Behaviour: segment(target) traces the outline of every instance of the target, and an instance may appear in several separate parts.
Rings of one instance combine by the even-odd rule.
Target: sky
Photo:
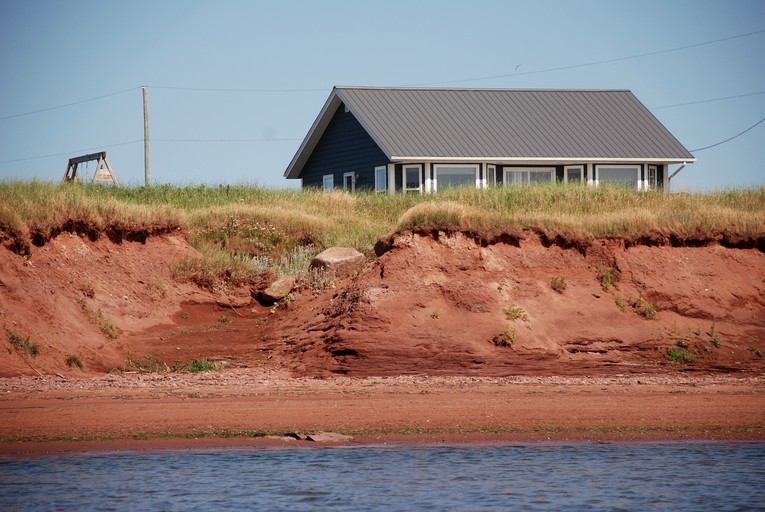
[[[738,135],[765,118],[765,1],[761,0],[456,1],[436,0],[335,1],[173,0],[156,1],[0,0],[0,180],[62,180],[70,157],[104,150],[121,184],[140,186],[144,181],[142,86],[148,91],[151,173],[153,184],[250,184],[273,188],[298,188],[299,180],[284,180],[283,174],[334,85],[578,89],[630,89],[697,159],[673,178],[672,191],[700,192],[735,187],[765,186],[765,169],[761,155],[765,146],[765,121],[722,145],[695,151]],[[94,162],[87,169],[92,178]]]

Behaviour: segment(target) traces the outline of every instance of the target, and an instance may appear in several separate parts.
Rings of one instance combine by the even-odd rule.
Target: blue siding
[[[322,176],[328,174],[333,174],[335,187],[342,189],[343,185],[343,173],[353,172],[358,175],[356,182],[356,190],[363,188],[374,189],[374,167],[389,164],[387,157],[350,112],[346,112],[344,106],[340,105],[308,160],[301,173],[303,181],[303,186],[322,186]]]

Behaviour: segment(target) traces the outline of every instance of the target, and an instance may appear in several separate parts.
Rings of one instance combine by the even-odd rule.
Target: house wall
[[[346,112],[342,103],[338,108],[303,169],[301,175],[303,186],[308,187],[312,186],[321,187],[323,175],[333,174],[335,187],[342,189],[343,185],[343,174],[349,172],[357,173],[356,190],[363,188],[374,189],[374,167],[388,164],[387,157],[350,112]]]

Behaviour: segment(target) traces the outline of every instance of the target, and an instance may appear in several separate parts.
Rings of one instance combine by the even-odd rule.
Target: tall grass
[[[427,227],[496,232],[532,229],[569,238],[600,236],[628,237],[660,236],[684,239],[758,239],[765,236],[765,188],[732,190],[703,194],[666,194],[659,192],[639,192],[620,187],[601,186],[597,188],[561,185],[536,185],[476,190],[469,188],[452,189],[429,195],[325,192],[318,190],[270,190],[248,185],[175,187],[168,186],[120,188],[75,184],[0,181],[0,242],[22,254],[62,231],[75,231],[94,236],[137,233],[150,234],[183,229],[202,252],[199,261],[187,261],[177,274],[186,277],[207,268],[212,276],[225,274],[227,268],[234,281],[254,278],[245,271],[253,257],[272,262],[280,273],[295,273],[295,263],[302,265],[307,255],[333,245],[352,246],[371,256],[375,242],[382,236],[397,231]]]

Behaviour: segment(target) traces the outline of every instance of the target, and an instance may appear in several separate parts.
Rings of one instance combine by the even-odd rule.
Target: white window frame
[[[404,194],[415,191],[421,193],[422,191],[422,164],[406,164],[402,166],[402,190]],[[418,187],[414,188],[407,188],[407,169],[416,169],[418,178]]]
[[[636,172],[636,189],[640,190],[641,186],[641,170],[642,166],[639,164],[605,164],[601,165],[595,165],[596,178],[596,182],[598,185],[602,183],[600,172],[602,170],[615,169],[634,168]]]
[[[646,190],[656,190],[658,187],[658,165],[648,165],[646,172],[646,184],[645,186]],[[653,171],[653,177],[650,176]]]
[[[467,163],[465,164],[433,164],[434,190],[438,191],[438,173],[439,169],[448,168],[466,168],[473,167],[475,172],[474,179],[474,183],[479,183],[479,172],[480,164],[473,164]],[[478,188],[477,184],[475,188]]]
[[[323,190],[333,190],[334,188],[334,174],[325,174],[327,175],[323,175],[322,182]]]
[[[584,178],[585,172],[585,167],[582,163],[578,165],[570,165],[564,167],[564,182],[569,183],[568,173],[570,169],[579,169],[580,174],[580,178],[579,182],[581,183],[585,182]]]
[[[496,186],[496,165],[492,164],[486,164],[485,169],[486,169],[485,173],[484,188],[492,188]]]
[[[355,176],[355,172],[347,172],[343,174],[343,187],[344,191],[348,192],[355,193],[355,183],[356,181]],[[351,188],[352,189],[348,190],[346,177],[347,178],[350,177],[351,179]]]
[[[387,166],[378,166],[374,168],[375,182],[375,192],[380,193],[384,193],[388,191],[387,177]],[[379,180],[378,178],[381,174],[383,178],[383,185],[381,189],[379,186]]]
[[[527,172],[550,172],[550,182],[554,184],[555,180],[556,171],[555,167],[505,167],[503,170],[503,185],[505,186],[516,185],[508,179],[510,173]],[[522,184],[527,184],[531,183],[529,179],[529,181]]]

